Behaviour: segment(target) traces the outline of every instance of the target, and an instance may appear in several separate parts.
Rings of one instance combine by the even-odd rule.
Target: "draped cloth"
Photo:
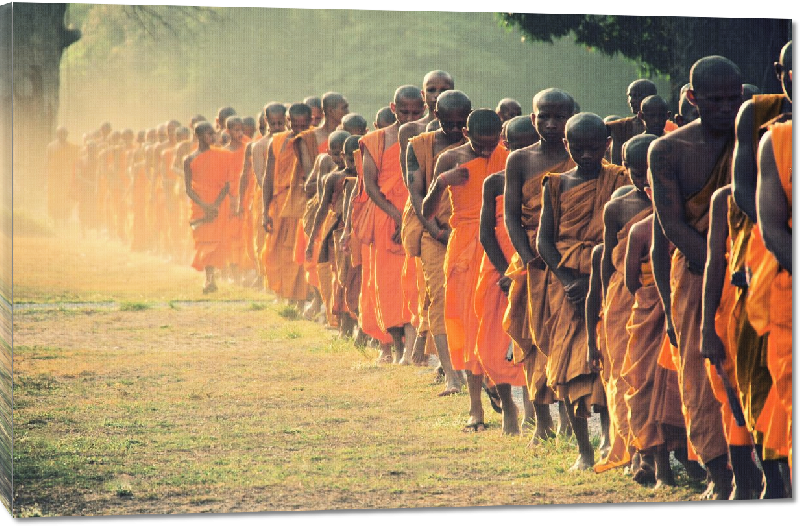
[[[193,232],[195,254],[192,264],[193,268],[202,271],[207,267],[222,268],[227,261],[226,250],[226,232],[227,224],[226,219],[230,213],[230,198],[226,196],[219,207],[217,216],[213,221],[197,225]],[[214,148],[211,148],[199,154],[192,160],[190,167],[192,174],[192,187],[202,202],[209,204],[215,202],[226,183],[230,181],[230,164],[228,152]],[[190,222],[205,218],[205,211],[196,203],[192,200]]]
[[[545,321],[543,330],[547,335],[546,345],[540,348],[548,357],[546,369],[547,383],[554,391],[558,399],[568,400],[572,403],[577,403],[577,414],[584,417],[589,415],[591,405],[605,405],[603,387],[599,375],[591,370],[586,359],[587,337],[584,324],[584,304],[575,305],[568,300],[562,284],[549,268],[546,272],[548,283],[547,296],[551,316]],[[562,256],[558,268],[566,268],[588,276],[591,271],[591,253],[594,247],[602,241],[604,227],[603,218],[604,207],[615,190],[629,182],[625,169],[617,165],[605,164],[596,178],[582,183],[562,193],[561,175],[550,174],[543,179],[543,184],[548,186],[553,213],[556,247]]]
[[[445,321],[448,345],[454,370],[469,370],[476,374],[483,374],[476,352],[478,321],[474,308],[474,298],[483,251],[479,241],[480,214],[483,184],[488,176],[504,168],[508,150],[499,144],[488,158],[478,157],[460,165],[468,170],[469,176],[465,184],[448,188],[452,211],[450,222],[452,230],[448,244],[444,262],[445,282]]]
[[[545,322],[551,315],[546,293],[550,276],[546,271],[546,266],[536,250],[536,244],[542,204],[541,194],[543,174],[530,178],[523,183],[522,192],[521,223],[526,232],[529,245],[536,256],[526,267],[516,252],[510,258],[506,274],[512,281],[509,291],[507,308],[503,317],[503,327],[515,343],[514,354],[515,362],[523,364],[530,399],[538,404],[548,404],[554,402],[554,392],[547,386],[546,367],[547,357],[540,349],[547,347],[548,334],[544,327]],[[574,162],[570,159],[553,169],[551,173],[562,173],[571,169],[575,166]]]

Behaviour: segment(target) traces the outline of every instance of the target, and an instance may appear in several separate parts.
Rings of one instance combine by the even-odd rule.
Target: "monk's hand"
[[[587,365],[591,368],[592,372],[600,372],[602,369],[602,356],[596,345],[590,342],[587,346]]]
[[[678,348],[677,338],[673,322],[671,315],[667,315],[666,318],[666,326],[665,330],[670,343],[674,347]]]
[[[402,244],[401,227],[398,223],[396,226],[395,231],[392,236],[392,240],[394,243],[399,245]]]
[[[508,296],[509,291],[512,281],[509,277],[505,276],[502,276],[497,282],[497,284],[505,295]]]
[[[701,353],[704,358],[709,360],[713,366],[723,362],[726,357],[724,345],[715,330],[713,331],[704,331],[701,337]]]
[[[447,245],[450,236],[451,230],[450,228],[445,226],[446,227],[438,227],[432,232],[432,236],[438,241],[445,245]]]
[[[469,178],[469,170],[466,168],[460,166],[455,168],[448,170],[440,175],[439,178],[444,185],[449,186],[460,186],[466,184]]]
[[[266,215],[265,215],[263,219],[263,223],[262,224],[264,229],[266,233],[271,233],[273,229],[273,222],[270,216]]]
[[[350,252],[350,248],[349,244],[350,238],[350,233],[345,231],[340,235],[340,244],[342,252],[346,254]]]
[[[313,245],[309,244],[306,249],[305,254],[305,261],[311,262],[313,258]]]
[[[584,302],[588,293],[589,283],[589,276],[585,275],[580,275],[564,287],[567,298],[570,302],[577,305]]]

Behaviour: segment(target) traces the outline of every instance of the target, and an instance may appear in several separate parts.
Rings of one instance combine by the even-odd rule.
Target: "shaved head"
[[[540,137],[531,120],[528,116],[517,116],[507,121],[503,129],[503,134],[507,144],[508,149],[512,151],[521,148],[528,146],[538,141]]]
[[[702,58],[695,62],[690,71],[690,82],[692,91],[703,93],[710,91],[720,86],[724,86],[736,84],[741,87],[742,81],[742,75],[738,66],[728,59],[721,56],[715,55]]]
[[[441,112],[462,111],[468,114],[471,110],[471,101],[467,95],[458,90],[448,90],[439,95],[436,104],[436,111]]]
[[[549,104],[555,104],[567,106],[570,106],[570,113],[574,112],[576,104],[572,96],[565,91],[555,88],[548,88],[537,93],[533,99],[533,112],[538,113],[539,106],[546,103]]]
[[[624,162],[628,165],[640,165],[643,163],[647,164],[647,156],[649,145],[659,137],[649,134],[639,134],[625,142],[622,147],[622,154]]]
[[[207,131],[214,131],[212,124],[206,121],[200,121],[195,125],[194,130],[195,135],[199,135]],[[154,130],[149,130],[148,134]]]
[[[419,88],[415,86],[411,85],[405,85],[400,87],[396,90],[392,101],[396,104],[400,102],[401,100],[409,102],[420,100],[421,102],[423,99],[422,94]]]
[[[657,95],[652,95],[647,97],[642,101],[641,106],[641,110],[644,111],[652,110],[653,111],[668,111],[668,104],[661,96]]]
[[[573,116],[566,122],[565,134],[568,140],[581,139],[602,140],[606,140],[609,136],[608,130],[605,123],[602,118],[593,113],[583,112]]]
[[[282,103],[276,102],[271,102],[264,106],[263,112],[265,116],[272,115],[278,115],[276,114],[285,115],[286,113],[286,107]]]
[[[180,140],[185,140],[189,138],[190,132],[189,127],[181,126],[176,129],[176,137]],[[141,139],[139,142],[143,142],[144,138],[144,132],[139,132]]]
[[[288,111],[290,117],[300,117],[305,116],[311,118],[312,113],[311,108],[308,104],[304,103],[296,103],[291,105]]]
[[[790,71],[792,70],[792,42],[791,40],[785,44],[781,51],[779,60],[781,65],[787,70]]]
[[[320,98],[318,97],[313,96],[309,96],[304,99],[303,102],[305,104],[312,108],[317,108],[322,109],[322,102]]]
[[[502,127],[502,123],[499,116],[493,110],[487,109],[478,109],[469,114],[467,121],[467,126],[468,133],[472,136],[486,136],[500,134]]]
[[[363,116],[356,114],[349,114],[342,118],[341,125],[343,130],[353,135],[362,135],[366,133],[367,123]]]
[[[224,126],[225,121],[226,123],[227,118],[231,116],[236,115],[236,110],[231,107],[223,107],[218,110],[218,115],[217,119],[220,126]]]
[[[744,100],[752,99],[753,95],[762,93],[756,85],[746,83],[742,85],[743,95]]]
[[[359,141],[361,137],[360,135],[352,135],[347,137],[344,143],[343,150],[345,155],[350,155],[354,153],[359,147]]]
[[[653,95],[657,94],[657,88],[655,84],[651,81],[647,79],[638,79],[630,84],[628,87],[628,92],[637,91],[646,97],[647,96]]]
[[[331,109],[338,107],[343,103],[347,102],[344,96],[338,93],[332,92],[326,92],[322,97],[321,105],[323,112],[327,112]]]
[[[330,149],[340,149],[343,147],[344,143],[351,135],[349,132],[342,130],[336,130],[331,133],[328,138],[328,145]]]
[[[790,102],[792,99],[792,85],[793,81],[790,77],[790,73],[792,72],[792,41],[789,41],[782,49],[780,55],[779,62],[775,64],[775,67],[778,78],[782,86],[783,92]]]
[[[503,122],[507,121],[522,114],[522,107],[517,100],[510,98],[503,98],[498,104],[495,111],[500,117]]]
[[[230,116],[232,117],[227,118],[225,122],[225,127],[228,129],[236,125],[242,126],[243,125],[243,121],[240,117],[234,116]]]
[[[375,125],[378,129],[389,126],[395,122],[396,118],[394,114],[389,106],[385,106],[379,110],[376,114],[375,121]]]
[[[424,77],[423,80],[423,88],[432,82],[441,80],[448,84],[450,88],[448,89],[453,89],[454,83],[452,76],[447,72],[440,70],[429,71]]]

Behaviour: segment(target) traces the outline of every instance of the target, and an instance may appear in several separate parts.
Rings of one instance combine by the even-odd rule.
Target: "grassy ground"
[[[213,299],[201,296],[201,274],[150,256],[130,254],[119,245],[102,241],[28,236],[14,239],[15,300],[19,305],[14,318],[15,516],[128,514],[511,505],[523,504],[679,501],[697,498],[698,485],[690,485],[680,471],[678,487],[658,492],[638,486],[619,470],[600,475],[566,472],[577,454],[574,442],[562,439],[527,450],[528,437],[505,437],[500,434],[500,418],[486,404],[489,429],[480,435],[461,433],[468,402],[466,394],[439,399],[429,369],[374,365],[374,350],[360,350],[314,323],[294,319],[272,296],[223,285]]]

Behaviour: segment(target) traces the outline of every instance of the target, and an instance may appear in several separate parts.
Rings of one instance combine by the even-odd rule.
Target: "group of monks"
[[[377,113],[373,132],[340,93],[330,93],[295,104],[268,103],[258,119],[238,117],[230,106],[220,109],[214,123],[195,116],[190,130],[173,120],[134,138],[132,131],[113,132],[107,124],[89,137],[75,164],[74,181],[82,224],[102,227],[137,250],[153,250],[188,261],[205,274],[204,293],[216,291],[220,274],[240,285],[262,287],[341,333],[379,348],[378,362],[435,366],[444,383],[440,396],[456,395],[466,384],[470,402],[465,433],[485,430],[482,391],[502,417],[502,433],[520,434],[521,424],[511,387],[524,391],[522,426],[534,427],[532,445],[563,433],[575,434],[579,455],[571,470],[627,467],[637,482],[674,485],[671,452],[692,478],[709,480],[706,497],[717,499],[780,498],[791,495],[791,327],[791,41],[774,64],[784,93],[763,95],[744,81],[737,65],[718,55],[694,63],[674,117],[653,83],[643,78],[630,84],[627,95],[632,114],[626,118],[583,112],[568,92],[552,87],[535,94],[530,117],[514,99],[502,99],[495,110],[475,108],[446,71],[430,71],[419,88],[408,84],[396,89],[390,105]],[[586,421],[599,412],[602,436],[597,464]],[[555,402],[559,408],[557,429],[549,408]]]

